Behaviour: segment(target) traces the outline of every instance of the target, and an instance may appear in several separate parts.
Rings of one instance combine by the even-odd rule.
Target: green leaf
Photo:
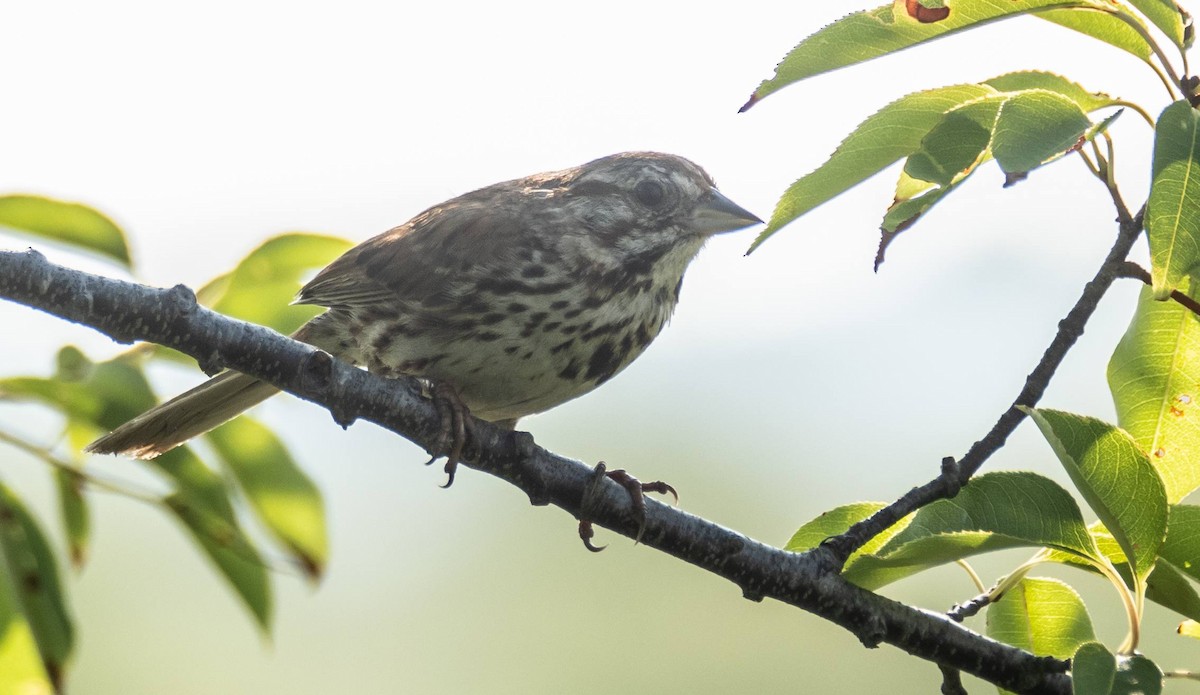
[[[1127,1],[1143,14],[1156,26],[1182,51],[1187,47],[1185,43],[1184,20],[1183,12],[1175,0],[1129,0]]]
[[[879,539],[848,561],[844,571],[847,580],[869,589],[874,589],[932,567],[984,552],[1016,547],[1053,547],[1091,558],[1099,555],[1084,524],[1078,506],[1067,492],[1051,480],[1032,473],[1016,472],[996,472],[977,477],[952,500],[942,500],[929,505],[891,529],[881,543]],[[869,514],[868,507],[840,508],[807,525],[787,547],[794,550],[810,547],[825,537],[839,533],[856,520],[853,515],[857,513]]]
[[[1176,565],[1160,558],[1151,574],[1146,579],[1146,598],[1185,617],[1200,620],[1200,594],[1197,593],[1195,585],[1190,582]]]
[[[909,227],[967,179],[982,164],[995,156],[1002,169],[1015,181],[1030,170],[1069,152],[1081,142],[1095,136],[1107,122],[1093,127],[1084,110],[1112,106],[1112,100],[1104,95],[1089,93],[1077,84],[1050,73],[1030,71],[1003,75],[983,83],[998,88],[1014,90],[982,97],[951,109],[923,138],[920,149],[909,156],[897,188],[897,194],[881,225],[883,235],[876,259],[877,270],[894,236]],[[923,181],[937,186],[913,185]]]
[[[1184,279],[1195,267],[1200,256],[1200,169],[1197,165],[1200,158],[1200,116],[1185,99],[1169,105],[1161,114],[1156,126],[1151,188],[1145,216],[1145,221],[1151,253],[1151,271],[1155,299],[1165,300],[1173,289],[1179,289]]]
[[[834,508],[801,526],[784,548],[793,552],[800,552],[814,548],[827,538],[844,533],[854,524],[867,518],[886,505],[876,502],[860,502]],[[846,574],[848,580],[870,588],[877,588],[920,571],[927,567],[882,567],[873,554],[910,523],[915,515],[908,515],[870,540],[860,549],[849,557],[845,566],[847,570],[863,561],[866,565]]]
[[[1051,656],[1062,659],[1070,658],[1083,643],[1095,640],[1093,626],[1082,599],[1072,587],[1056,579],[1028,577],[1019,582],[998,601],[988,606],[986,615],[987,633],[990,637],[1041,656]]]
[[[876,256],[875,266],[876,270],[882,264],[886,250],[896,235],[912,226],[934,206],[965,182],[974,169],[973,168],[956,181],[943,187],[935,187],[913,198],[896,199],[886,211],[880,228],[882,235],[880,246]]]
[[[36,401],[62,412],[66,417],[91,422],[102,416],[103,410],[102,401],[85,387],[78,383],[69,383],[54,379],[30,377],[10,377],[0,379],[0,400],[29,401]]]
[[[997,115],[1008,96],[1001,94],[981,98],[959,106],[945,113],[939,122],[922,139],[920,149],[908,156],[903,172],[914,178],[944,186],[950,183],[974,166],[988,148]]]
[[[1115,695],[1158,695],[1162,692],[1163,680],[1163,674],[1160,668],[1151,660],[1140,654],[1119,656],[1116,675],[1111,693]]]
[[[123,356],[109,361],[97,363],[86,380],[80,382],[87,391],[98,397],[103,409],[91,421],[101,429],[112,430],[154,406],[157,401],[137,359],[133,357]]]
[[[1200,623],[1195,620],[1187,620],[1180,624],[1177,631],[1181,635],[1198,639],[1200,639]]]
[[[1200,506],[1178,504],[1171,507],[1168,531],[1160,552],[1161,556],[1196,581],[1200,581]]]
[[[876,270],[881,265],[887,248],[897,234],[912,225],[931,208],[965,181],[981,163],[990,158],[989,148],[996,118],[1002,104],[1010,96],[1004,93],[981,97],[950,109],[923,137],[919,149],[909,155],[897,185],[897,194],[893,203],[888,209],[881,226],[883,234],[875,262]],[[932,189],[913,184],[922,181],[936,185]],[[909,196],[906,189],[918,195]]]
[[[183,524],[251,612],[264,630],[269,628],[272,610],[269,577],[260,555],[238,524],[225,482],[199,459],[186,445],[171,450],[145,463],[165,475],[175,484],[177,491],[165,500],[167,506]]]
[[[38,196],[24,195],[0,196],[0,226],[27,233],[41,238],[64,243],[101,254],[118,261],[125,267],[132,267],[128,246],[123,231],[108,217],[87,206]]]
[[[59,496],[60,513],[66,534],[69,555],[74,566],[82,567],[86,558],[90,540],[90,522],[87,505],[82,490],[82,480],[79,475],[60,468],[54,468],[54,477]]]
[[[985,552],[1017,547],[1049,547],[1091,558],[1099,555],[1085,526],[1078,506],[1068,493],[1051,480],[1029,472],[995,472],[976,477],[953,499],[935,502],[918,511],[911,521],[876,552],[846,565],[845,575],[848,580],[869,589],[874,589],[901,578],[935,566]]]
[[[250,253],[226,276],[220,276],[200,290],[198,295],[210,299],[214,310],[243,320],[270,327],[284,334],[289,334],[322,310],[317,307],[290,304],[308,273],[325,266],[351,246],[350,242],[336,237],[305,233],[290,233],[270,238]]]
[[[1197,572],[1194,553],[1189,555],[1197,541],[1188,540],[1195,531],[1189,520],[1173,511],[1167,533],[1168,541],[1164,543],[1164,550],[1146,580],[1146,598],[1184,616],[1200,619],[1200,598],[1195,587],[1185,576],[1186,572]],[[1132,588],[1135,583],[1125,554],[1110,532],[1099,521],[1089,526],[1089,530],[1102,554],[1113,564],[1128,586]],[[1072,565],[1098,574],[1099,570],[1094,564],[1075,555],[1052,550],[1047,556],[1048,561]],[[1169,559],[1165,552],[1174,537]],[[1172,559],[1180,559],[1180,565],[1173,564]],[[1189,565],[1186,571],[1180,568]]]
[[[43,665],[32,630],[24,615],[17,594],[15,582],[2,555],[0,555],[0,692],[29,695],[50,695],[55,689]]]
[[[1032,90],[1040,90],[1052,92],[1069,99],[1085,112],[1091,112],[1099,109],[1118,105],[1119,102],[1107,94],[1089,91],[1079,84],[1060,75],[1043,71],[1018,71],[998,76],[981,82],[1001,92],[1017,93]],[[1093,14],[1068,10],[1063,12],[1072,16]]]
[[[36,400],[58,410],[71,420],[90,424],[98,429],[111,430],[153,406],[157,402],[135,356],[123,355],[109,361],[84,366],[74,358],[80,352],[73,348],[63,348],[71,351],[70,357],[64,358],[60,355],[59,376],[52,378],[18,377],[0,379],[0,399]],[[63,358],[74,365],[64,370]],[[67,380],[78,376],[79,381]]]
[[[954,499],[940,500],[921,509],[906,529],[891,539],[881,552],[894,554],[899,548],[930,536],[967,531],[979,531],[1006,536],[1023,544],[1056,548],[1086,557],[1096,557],[1097,551],[1083,521],[1079,507],[1067,491],[1050,479],[1031,472],[1004,471],[985,474],[975,478]]]
[[[327,560],[328,548],[322,501],[318,490],[308,477],[295,463],[280,440],[265,426],[243,415],[208,434],[216,450],[235,477],[258,516],[275,537],[296,556],[310,577],[318,578]]]
[[[1035,16],[1092,37],[1135,56],[1148,65],[1153,65],[1151,59],[1153,49],[1144,36],[1112,12],[1081,11],[1073,9],[1055,9],[1038,12]],[[1125,16],[1141,27],[1145,24],[1128,8],[1114,3],[1114,8],[1122,10]]]
[[[1132,436],[1142,450],[1150,454],[1150,460],[1162,478],[1169,502],[1176,503],[1200,487],[1200,413],[1196,406],[1200,396],[1200,321],[1190,310],[1175,302],[1155,302],[1150,288],[1143,288],[1131,324],[1118,344],[1108,365],[1108,380],[1114,399],[1120,426]]]
[[[1153,566],[1166,534],[1168,508],[1163,484],[1148,457],[1124,431],[1096,419],[1048,409],[1025,409],[1043,433],[1081,494],[1114,537],[1129,558],[1138,577],[1145,578]]]
[[[197,504],[177,492],[167,497],[164,502],[213,562],[218,570],[229,582],[265,631],[269,629],[272,611],[271,593],[267,571],[258,552],[245,536],[232,518],[216,513],[202,503]]]
[[[182,498],[191,506],[203,508],[231,522],[235,520],[233,507],[230,497],[230,488],[222,478],[198,458],[190,447],[185,445],[171,450],[153,459],[141,461],[147,466],[159,472],[172,482]]]
[[[875,502],[859,502],[838,507],[823,513],[818,517],[800,527],[784,547],[787,551],[800,552],[817,547],[827,538],[844,533],[854,524],[865,519],[886,505]],[[911,514],[869,540],[850,559],[875,552],[893,536],[907,526],[912,517]]]
[[[1099,642],[1088,642],[1080,647],[1073,658],[1071,671],[1073,692],[1078,695],[1159,695],[1162,690],[1163,673],[1155,663],[1141,655],[1123,655],[1118,659]]]
[[[1073,694],[1078,695],[1107,695],[1112,692],[1116,674],[1116,658],[1104,645],[1093,641],[1080,646],[1072,659],[1071,670]]]
[[[825,163],[790,186],[777,205],[766,228],[754,242],[751,252],[777,230],[821,204],[842,193],[918,149],[927,132],[941,121],[943,114],[965,103],[995,93],[990,87],[970,84],[960,84],[909,94],[884,107],[864,121],[847,137]]]
[[[331,236],[297,232],[284,234],[269,239],[241,260],[234,269],[211,280],[196,292],[199,302],[221,313],[269,327],[288,335],[323,309],[318,307],[290,304],[308,275],[324,267],[351,246],[351,242]],[[186,364],[195,364],[193,358],[166,347],[156,346],[155,356]]]
[[[1170,559],[1161,553],[1146,581],[1146,598],[1183,616],[1200,617],[1200,597],[1186,575],[1188,570],[1180,569],[1186,565],[1192,565],[1194,556],[1183,556],[1193,548],[1186,539],[1188,532],[1186,515],[1175,514],[1173,510],[1169,519],[1178,521],[1170,521],[1166,530],[1166,537],[1171,538],[1171,528],[1175,528],[1176,544],[1172,546]],[[1089,528],[1097,546],[1115,567],[1130,588],[1134,587],[1133,575],[1129,570],[1129,561],[1121,547],[1103,523],[1096,522]],[[1172,564],[1171,559],[1176,559],[1181,565]],[[1092,572],[1097,570],[1093,567],[1088,567]],[[1188,568],[1191,572],[1197,569]]]
[[[1112,8],[1100,2],[1049,0],[976,0],[952,5],[948,15],[941,21],[921,22],[904,12],[904,3],[890,3],[872,10],[854,13],[807,37],[790,52],[777,67],[775,75],[760,85],[742,110],[746,110],[761,99],[790,84],[815,75],[877,58],[915,45],[982,24],[1038,10],[1070,8],[1087,8],[1107,13]]]
[[[21,610],[29,624],[46,671],[54,683],[59,683],[73,648],[73,628],[60,582],[58,568],[48,543],[37,522],[11,490],[0,483],[0,545],[9,576],[16,591]]]
[[[1015,94],[1003,102],[996,118],[991,148],[996,161],[1007,174],[1024,174],[1050,160],[1058,157],[1074,148],[1091,125],[1087,116],[1075,101],[1051,91],[1032,90]]]

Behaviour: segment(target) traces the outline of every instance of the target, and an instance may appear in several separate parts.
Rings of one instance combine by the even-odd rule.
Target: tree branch
[[[347,426],[358,418],[372,421],[430,450],[436,444],[441,425],[435,406],[421,395],[419,386],[413,378],[385,379],[345,364],[316,349],[262,327],[225,317],[198,305],[192,292],[184,286],[158,289],[81,272],[50,263],[39,252],[0,252],[0,296],[93,328],[120,342],[143,340],[171,347],[196,358],[207,372],[229,366],[329,409],[338,423]],[[1015,692],[1063,695],[1071,691],[1064,661],[1039,657],[978,635],[941,616],[887,599],[844,581],[827,552],[792,553],[763,544],[731,530],[649,499],[641,542],[725,578],[739,586],[747,599],[772,598],[804,609],[850,630],[869,648],[885,642],[946,667],[965,671]],[[535,505],[554,504],[578,518],[589,486],[595,486],[592,467],[537,447],[528,433],[505,431],[476,419],[475,436],[464,454],[463,464],[503,479],[524,491]],[[614,482],[603,480],[600,489],[587,496],[588,514],[595,523],[632,538],[638,533],[628,494]],[[1101,295],[1111,277],[1099,282]]]
[[[1119,230],[1116,240],[1096,274],[1085,286],[1078,300],[1058,326],[1058,331],[1012,404],[1000,417],[988,433],[973,444],[961,459],[944,458],[940,475],[924,485],[914,488],[892,503],[852,526],[844,533],[826,540],[821,547],[831,555],[831,561],[840,569],[850,556],[869,540],[918,509],[937,500],[954,497],[991,455],[1000,449],[1026,416],[1020,407],[1034,407],[1040,400],[1054,374],[1065,358],[1069,350],[1083,333],[1085,326],[1114,280],[1126,273],[1126,258],[1143,226],[1143,212],[1131,216],[1115,190],[1110,188],[1117,206]]]

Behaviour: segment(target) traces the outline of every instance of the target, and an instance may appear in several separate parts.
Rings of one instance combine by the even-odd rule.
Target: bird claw
[[[594,531],[592,522],[586,519],[579,520],[579,535],[585,547],[592,552],[599,552],[605,549],[608,545],[600,546],[595,546],[591,541],[594,535]]]
[[[453,484],[458,466],[469,435],[473,433],[467,408],[453,387],[441,382],[429,383],[429,395],[438,411],[442,426],[437,440],[433,447],[436,452],[445,452],[435,454],[425,465],[430,465],[443,455],[447,458],[444,468],[448,481],[439,487],[448,488]]]
[[[629,494],[632,510],[632,515],[638,527],[638,531],[635,537],[635,544],[640,543],[646,528],[646,506],[644,494],[651,492],[661,494],[671,494],[676,504],[680,501],[676,490],[666,482],[656,481],[643,483],[623,469],[608,471],[605,462],[599,462],[594,469],[592,480],[585,492],[581,510],[582,515],[579,522],[579,534],[586,548],[593,552],[598,552],[608,546],[594,546],[591,542],[594,532],[588,511],[594,504],[596,497],[602,488],[602,482],[606,477],[621,486]]]

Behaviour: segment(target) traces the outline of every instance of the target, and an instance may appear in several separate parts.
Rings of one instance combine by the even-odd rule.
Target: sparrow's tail
[[[274,386],[238,372],[226,371],[196,387],[177,396],[138,416],[88,445],[86,451],[104,454],[120,454],[142,459],[151,459],[201,434],[208,432],[278,392]]]
[[[150,459],[170,450],[196,436],[206,433],[279,392],[274,386],[236,371],[226,371],[194,388],[175,397],[136,417],[88,445],[86,451],[104,454],[120,454],[142,459]],[[319,347],[337,343],[331,332],[333,323],[325,320],[326,313],[302,326],[292,337]]]

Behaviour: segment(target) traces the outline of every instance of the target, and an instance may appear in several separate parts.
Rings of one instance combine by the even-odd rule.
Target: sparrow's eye
[[[665,192],[662,185],[656,181],[648,180],[644,180],[635,185],[634,193],[638,201],[644,205],[651,208],[656,207],[662,203],[665,197]]]

